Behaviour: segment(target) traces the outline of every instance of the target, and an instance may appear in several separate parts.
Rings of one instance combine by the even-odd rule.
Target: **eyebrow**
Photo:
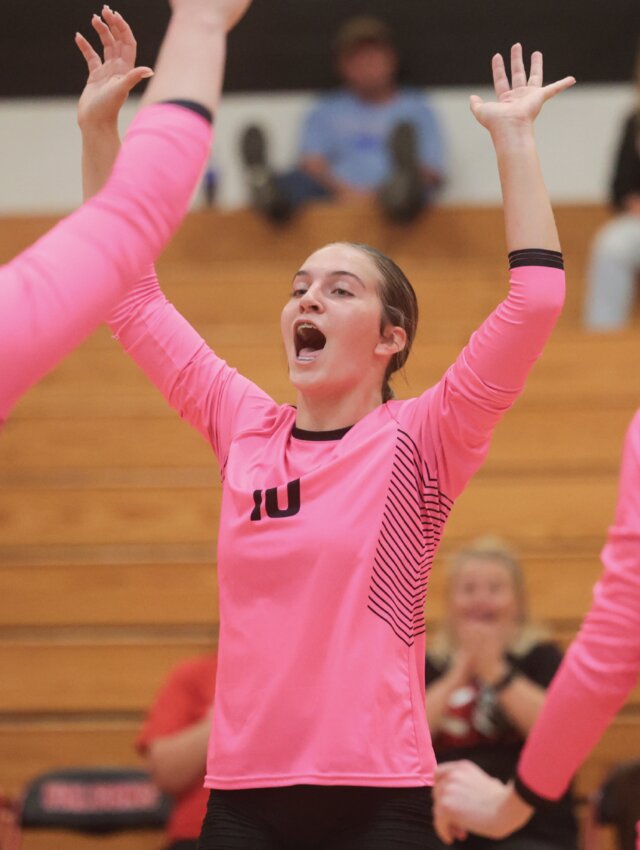
[[[361,278],[352,272],[345,270],[336,270],[328,273],[327,277],[348,277],[353,279],[364,288],[367,288]],[[301,269],[294,274],[293,280],[300,276],[307,277],[311,277],[311,272]]]

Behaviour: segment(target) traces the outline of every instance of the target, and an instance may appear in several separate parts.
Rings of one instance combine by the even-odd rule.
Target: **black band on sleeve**
[[[563,254],[559,252],[546,249],[524,249],[510,252],[508,256],[510,269],[525,266],[540,266],[551,267],[559,269],[564,269]]]
[[[169,104],[179,106],[194,112],[206,120],[209,124],[213,124],[213,115],[208,108],[197,102],[184,99],[171,99],[173,100],[161,101]]]
[[[537,809],[542,809],[549,806],[555,805],[556,801],[545,798],[540,796],[534,792],[524,784],[520,777],[516,774],[514,781],[514,788],[519,797],[527,804]]]

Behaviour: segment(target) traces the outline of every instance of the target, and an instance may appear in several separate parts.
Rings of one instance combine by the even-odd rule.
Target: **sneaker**
[[[291,205],[280,189],[276,178],[268,163],[266,138],[262,129],[256,125],[251,125],[244,130],[241,138],[240,151],[243,164],[245,168],[252,204],[256,209],[273,222],[284,222],[290,218],[292,211]]]
[[[414,219],[423,208],[425,203],[423,182],[421,174],[418,153],[417,135],[414,125],[409,122],[402,122],[395,126],[388,139],[388,145],[392,166],[391,177],[381,188],[378,194],[379,201],[384,211],[390,219],[399,223],[407,223]]]

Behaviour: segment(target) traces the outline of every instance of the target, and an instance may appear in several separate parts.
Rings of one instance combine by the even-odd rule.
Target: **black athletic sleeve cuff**
[[[564,269],[563,254],[559,252],[546,249],[525,249],[510,252],[508,256],[510,269],[525,266],[542,266],[560,269]]]
[[[209,109],[198,102],[181,99],[173,99],[162,102],[179,106],[194,112],[206,120],[209,124],[213,124],[213,115]]]
[[[537,809],[542,809],[553,805],[557,802],[541,796],[534,792],[524,784],[520,777],[516,774],[514,781],[514,788],[519,797],[527,804]]]

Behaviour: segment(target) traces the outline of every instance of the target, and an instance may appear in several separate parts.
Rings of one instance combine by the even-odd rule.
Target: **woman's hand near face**
[[[460,632],[470,658],[470,674],[486,686],[496,685],[509,671],[510,665],[506,657],[506,651],[511,634],[511,627],[506,622],[476,622],[464,624]],[[545,698],[545,689],[520,673],[504,688],[499,691],[498,698],[502,709],[515,727],[525,736],[535,721]]]
[[[469,667],[471,674],[484,682],[491,683],[501,678],[507,671],[508,665],[505,659],[506,649],[509,637],[509,629],[502,622],[469,622],[460,625],[459,636],[460,645],[469,658]]]
[[[450,697],[455,691],[469,683],[472,677],[471,668],[471,659],[469,653],[463,648],[459,647],[456,651],[448,668],[434,683],[426,682],[426,709],[428,725],[432,735],[437,734],[448,709]]]

